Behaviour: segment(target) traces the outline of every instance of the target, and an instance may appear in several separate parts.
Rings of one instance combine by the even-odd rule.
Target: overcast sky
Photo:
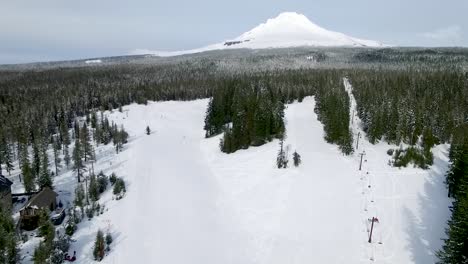
[[[355,0],[351,1],[325,0],[280,1],[270,0],[200,0],[194,1],[172,0],[145,0],[133,1],[111,0],[81,0],[77,1],[51,0],[30,1],[24,0],[0,0],[0,64],[86,58],[129,54],[133,50],[139,49],[160,50],[165,51],[191,49],[233,38],[284,11],[292,11],[304,14],[313,22],[327,29],[341,32],[354,37],[376,40],[384,43],[405,46],[468,46],[468,0]]]

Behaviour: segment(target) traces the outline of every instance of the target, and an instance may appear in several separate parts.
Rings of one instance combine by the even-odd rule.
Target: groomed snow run
[[[79,241],[72,244],[72,249],[77,251],[78,263],[92,263],[92,248],[97,229],[110,230],[114,237],[111,251],[102,263],[158,263],[175,264],[198,263],[202,264],[237,263],[280,264],[291,263],[432,263],[436,260],[433,254],[441,245],[449,203],[443,183],[447,162],[447,145],[434,147],[435,165],[426,171],[418,169],[396,169],[388,166],[387,144],[371,145],[362,138],[357,152],[350,156],[343,156],[335,145],[327,144],[323,138],[323,127],[314,112],[314,98],[308,97],[303,102],[289,105],[286,110],[287,132],[286,146],[290,148],[290,155],[295,149],[302,157],[302,166],[283,169],[275,168],[276,155],[279,148],[278,140],[259,147],[253,147],[227,155],[219,152],[219,137],[204,139],[203,122],[208,100],[185,102],[154,102],[147,105],[131,105],[109,114],[110,119],[125,126],[131,137],[123,152],[107,160],[102,156],[98,165],[108,173],[114,171],[127,182],[127,193],[122,200],[114,201],[109,195],[102,198],[107,209],[104,214],[82,222],[73,238]],[[368,243],[368,219],[374,216],[380,219],[374,230],[373,243]],[[366,153],[363,170],[359,171],[359,153],[365,149]],[[358,132],[359,119],[354,119],[353,132]],[[153,130],[149,136],[144,133],[147,125]]]

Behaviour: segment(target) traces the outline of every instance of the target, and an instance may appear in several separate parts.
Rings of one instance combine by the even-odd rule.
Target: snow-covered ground
[[[110,119],[124,126],[130,135],[129,142],[121,153],[115,154],[111,146],[99,147],[96,171],[102,170],[107,174],[114,172],[127,182],[127,193],[121,201],[113,200],[110,191],[102,196],[100,203],[106,206],[104,214],[82,222],[74,236],[71,250],[77,250],[78,263],[92,263],[92,249],[97,229],[110,231],[114,238],[111,252],[104,258],[103,263],[355,263],[434,263],[434,252],[440,247],[449,205],[443,181],[447,163],[447,145],[434,147],[435,165],[428,170],[391,168],[387,164],[389,157],[385,152],[391,147],[383,142],[373,146],[361,137],[358,150],[351,156],[343,156],[336,146],[328,144],[323,139],[323,127],[314,112],[314,98],[308,97],[303,102],[289,105],[286,110],[287,145],[291,154],[295,149],[302,157],[302,164],[297,168],[290,163],[290,169],[277,169],[275,165],[279,145],[277,140],[259,147],[253,147],[230,154],[221,153],[219,149],[220,136],[208,139],[204,138],[203,123],[208,99],[189,102],[152,102],[145,106],[133,104],[122,108],[123,112],[107,113]],[[72,172],[66,171],[55,179],[56,189],[63,190],[61,197],[70,199],[76,180]],[[380,220],[375,225],[372,243],[368,243],[369,218],[375,216]],[[359,153],[365,150],[363,169],[359,171]],[[355,117],[352,128],[354,133],[363,132],[358,129],[359,120]],[[146,135],[145,129],[147,125],[152,129],[151,135]],[[24,251],[32,247],[25,245]]]
[[[97,64],[102,63],[102,60],[100,59],[95,59],[91,60],[86,60],[85,63],[88,64]]]

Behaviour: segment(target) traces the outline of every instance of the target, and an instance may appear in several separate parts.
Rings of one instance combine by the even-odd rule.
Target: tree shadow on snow
[[[407,244],[411,254],[412,262],[420,264],[433,263],[437,262],[436,251],[442,248],[443,243],[442,239],[445,238],[445,228],[450,215],[449,206],[451,202],[447,196],[447,192],[444,181],[447,168],[447,162],[438,157],[434,157],[434,164],[430,169],[425,181],[423,193],[419,193],[417,198],[419,207],[419,213],[420,217],[418,217],[407,207],[403,207],[403,215],[406,219]],[[447,155],[447,153],[442,154]]]

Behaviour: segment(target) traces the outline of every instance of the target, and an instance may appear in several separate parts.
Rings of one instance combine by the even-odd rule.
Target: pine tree
[[[298,167],[301,163],[301,156],[296,152],[298,151],[294,151],[293,156],[294,166]]]
[[[88,127],[87,126],[85,122],[80,133],[80,138],[83,156],[86,163],[89,159],[94,159],[93,156],[93,147],[91,143],[91,137],[89,133]]]
[[[24,187],[26,192],[31,192],[35,190],[35,181],[34,177],[32,173],[32,170],[29,163],[29,160],[23,160],[23,163],[21,167],[23,177],[23,181]]]
[[[99,200],[99,197],[100,195],[98,182],[95,175],[91,173],[89,180],[88,192],[89,196],[93,202],[95,202]]]
[[[105,242],[103,232],[100,230],[98,230],[96,237],[96,238],[93,251],[93,255],[95,260],[100,261],[104,258],[105,250]]]
[[[78,182],[81,182],[81,177],[83,172],[85,168],[85,166],[83,162],[83,151],[81,145],[81,143],[79,139],[78,138],[75,142],[75,146],[73,152],[73,170],[77,172],[77,178]]]
[[[84,202],[85,194],[82,184],[78,184],[75,190],[75,198],[74,202],[75,206],[79,207],[83,207],[84,205],[83,200]]]
[[[97,116],[96,111],[92,111],[91,116],[91,126],[94,130],[95,129],[99,126],[97,126],[98,121],[97,120]]]
[[[42,151],[42,159],[40,171],[38,178],[38,185],[40,189],[44,188],[45,187],[52,187],[52,180],[48,166],[49,166],[48,157],[45,146]]]
[[[68,127],[66,124],[66,120],[65,119],[61,122],[60,127],[60,132],[61,142],[63,145],[62,149],[63,151],[63,155],[67,154],[64,152],[68,151],[69,147],[69,146],[71,143]]]
[[[69,154],[69,152],[68,145],[64,150],[64,160],[65,164],[67,167],[68,168],[70,164],[71,160],[71,158]]]
[[[41,159],[39,145],[37,141],[37,140],[33,142],[33,148],[32,146],[33,153],[33,157],[31,166],[32,172],[34,179],[36,179],[39,177],[41,165]]]
[[[466,141],[463,145],[457,145],[456,141],[455,144],[451,146],[457,149],[452,156],[453,160],[447,178],[450,196],[454,197],[454,201],[451,210],[452,214],[451,218],[448,222],[448,226],[446,229],[447,239],[444,239],[444,247],[436,254],[442,263],[450,264],[454,263],[468,263],[468,145]]]
[[[286,151],[285,151],[283,146],[284,142],[284,141],[283,137],[280,141],[280,149],[278,153],[277,160],[277,167],[280,168],[287,168],[288,164],[288,160]]]
[[[0,135],[0,175],[2,175],[2,164],[4,164],[5,168],[9,175],[11,175],[11,171],[13,170],[13,161],[12,152],[9,143],[8,143],[6,138],[4,136],[3,139]]]
[[[18,252],[15,229],[15,223],[12,218],[10,212],[7,211],[0,207],[0,235],[1,233],[0,240],[0,263],[12,263],[10,264],[18,263],[19,259],[18,258]]]
[[[79,121],[77,120],[75,120],[73,128],[74,128],[73,130],[74,134],[73,135],[75,140],[79,139],[80,137],[80,128]]]
[[[451,209],[452,214],[451,218],[448,222],[448,228],[446,229],[447,239],[444,239],[444,245],[441,251],[439,251],[437,255],[441,262],[442,263],[449,264],[468,263],[468,196],[465,195],[459,199],[455,200]]]
[[[13,162],[13,154],[12,149],[8,143],[7,143],[5,148],[4,151],[4,163],[7,171],[9,175],[11,175],[11,171],[14,169]]]
[[[55,175],[58,175],[59,169],[60,167],[61,169],[61,159],[59,154],[60,148],[60,144],[57,137],[53,137],[53,142],[52,146],[53,150],[54,160],[55,171]]]
[[[146,129],[146,134],[149,135],[151,134],[151,131],[149,126],[147,126]]]
[[[120,129],[118,129],[116,124],[113,124],[112,127],[113,142],[116,150],[116,153],[118,153],[123,149],[123,145],[126,143],[127,143],[128,138],[128,134],[122,125]]]

